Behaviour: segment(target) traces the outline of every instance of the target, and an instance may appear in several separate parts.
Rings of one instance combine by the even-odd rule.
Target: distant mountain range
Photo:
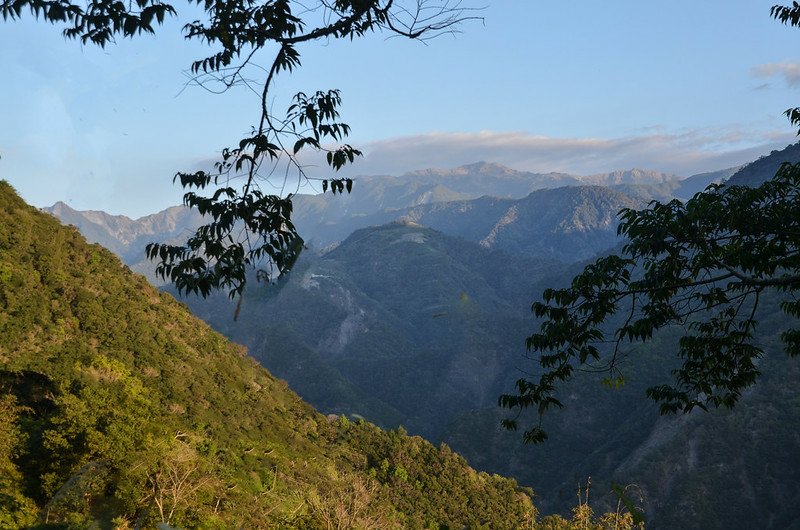
[[[401,177],[385,176],[359,177],[352,194],[343,195],[321,194],[315,195],[299,194],[294,197],[294,223],[308,244],[320,249],[343,240],[355,230],[404,218],[421,222],[449,234],[483,242],[487,247],[517,251],[520,247],[530,256],[544,249],[558,249],[562,260],[584,259],[612,245],[616,214],[621,208],[642,206],[652,199],[687,198],[712,183],[728,177],[736,168],[697,175],[681,180],[676,176],[648,170],[618,171],[584,177],[559,173],[533,173],[514,170],[498,164],[481,162],[447,170],[433,169],[411,172]],[[60,202],[46,209],[65,223],[76,225],[90,241],[99,243],[118,254],[135,270],[155,281],[150,264],[144,260],[143,249],[148,242],[177,242],[186,238],[203,219],[194,211],[178,206],[135,220],[94,211],[79,212]],[[538,222],[526,232],[541,234],[533,239],[516,236],[513,219],[516,215],[520,220]],[[574,240],[565,245],[554,242],[562,234]],[[545,218],[540,225],[536,210],[541,210]],[[566,186],[570,188],[559,192],[553,189]],[[462,213],[466,216],[463,223],[458,218]]]
[[[646,206],[646,201],[603,186],[575,186],[538,190],[521,199],[501,199],[487,197],[466,201],[426,204],[398,212],[402,218],[475,242],[487,248],[533,257],[545,257],[569,263],[590,258],[618,243],[616,232],[618,222],[617,213],[624,208],[638,209]]]
[[[421,206],[478,199],[522,199],[538,191],[563,187],[599,186],[612,187],[621,193],[647,202],[652,199],[667,200],[674,198],[686,199],[709,184],[728,177],[736,168],[693,176],[683,180],[676,176],[649,170],[636,169],[599,174],[584,177],[560,173],[534,173],[514,170],[499,164],[481,162],[452,169],[430,169],[411,172],[399,177],[387,176],[360,177],[356,180],[353,193],[345,196],[321,195],[297,195],[294,202],[296,226],[307,242],[320,249],[344,239],[354,230],[391,221],[402,217],[410,210]],[[451,234],[441,226],[437,228]]]

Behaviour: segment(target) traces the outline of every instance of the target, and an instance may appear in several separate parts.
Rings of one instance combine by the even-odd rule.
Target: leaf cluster
[[[172,5],[156,0],[138,0],[128,3],[120,1],[89,1],[84,5],[79,5],[68,0],[3,0],[0,4],[0,12],[4,20],[20,18],[24,10],[28,10],[37,18],[41,17],[47,22],[64,24],[63,36],[71,39],[79,38],[83,44],[90,43],[104,47],[118,35],[130,37],[144,33],[155,34],[154,24],[162,24],[167,16],[176,16],[176,11]]]

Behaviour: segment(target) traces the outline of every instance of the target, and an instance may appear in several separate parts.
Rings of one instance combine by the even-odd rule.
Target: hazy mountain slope
[[[773,177],[783,162],[790,162],[795,163],[800,162],[800,143],[796,143],[788,146],[781,150],[774,150],[768,155],[763,156],[753,162],[744,166],[727,180],[729,185],[744,185],[753,187],[757,186]]]
[[[485,196],[477,199],[439,203],[419,206],[383,215],[374,220],[386,222],[399,218],[421,225],[430,227],[443,233],[478,243],[487,236],[498,222],[510,210],[514,208],[518,201],[513,199]]]
[[[57,202],[51,207],[43,209],[58,218],[64,225],[72,225],[78,228],[83,236],[91,243],[97,243],[110,250],[119,256],[123,255],[129,246],[129,242],[121,240],[111,231],[110,224],[118,222],[123,217],[110,215],[104,212],[84,211],[77,211],[62,202]]]
[[[202,217],[197,211],[181,206],[175,206],[159,212],[133,220],[123,215],[111,215],[101,211],[77,211],[62,202],[43,209],[61,220],[63,224],[76,226],[89,242],[101,244],[122,258],[134,271],[146,275],[151,282],[158,283],[153,273],[154,267],[144,256],[144,247],[151,242],[184,242],[202,222]]]
[[[232,308],[215,301],[187,300],[192,310],[234,339],[249,346],[252,355],[288,382],[302,395],[325,410],[340,413],[357,413],[389,426],[398,421],[410,430],[436,440],[450,419],[469,409],[494,404],[501,388],[510,381],[511,359],[522,350],[530,293],[526,288],[552,267],[547,262],[506,255],[414,225],[399,223],[357,231],[333,251],[318,258],[307,257],[291,274],[285,284],[273,286],[254,285],[247,290],[238,322],[232,322]],[[308,353],[294,357],[297,343]]]
[[[614,504],[616,497],[607,494],[610,483],[638,485],[650,528],[725,529],[772,528],[800,528],[800,481],[800,440],[795,427],[800,424],[800,395],[796,391],[800,378],[800,360],[787,357],[778,338],[782,330],[797,327],[797,322],[778,310],[778,299],[773,293],[762,299],[756,343],[767,352],[759,365],[762,376],[757,384],[746,391],[734,410],[697,411],[690,416],[660,417],[656,406],[644,397],[646,387],[665,382],[678,359],[674,358],[681,329],[664,330],[645,345],[630,349],[623,371],[627,382],[620,390],[609,390],[600,385],[600,375],[581,374],[558,393],[566,408],[547,415],[544,425],[551,437],[544,445],[522,448],[517,434],[500,430],[499,421],[509,415],[494,407],[465,414],[451,422],[442,439],[463,454],[477,467],[514,476],[544,493],[538,498],[545,512],[568,510],[575,493],[575,483],[591,475],[596,499]],[[542,286],[558,287],[569,281],[581,268],[576,265],[540,282]],[[519,367],[526,375],[534,371],[535,364],[520,360]],[[563,478],[573,476],[572,484]]]
[[[627,184],[636,185],[657,185],[678,180],[681,178],[672,174],[668,174],[652,170],[634,168],[630,170],[620,170],[580,177],[580,181],[585,184],[589,184],[605,186],[610,186]]]
[[[420,206],[402,212],[404,218],[449,234],[478,242],[484,247],[527,256],[539,256],[569,262],[587,259],[617,243],[616,228],[618,223],[617,214],[622,208],[641,208],[646,201],[603,187],[596,185],[539,190],[520,200],[501,200],[486,197],[472,201],[460,201]]]
[[[531,503],[511,480],[476,473],[446,447],[437,449],[420,439],[321,416],[235,346],[194,317],[168,295],[156,290],[99,246],[88,245],[76,231],[24,204],[6,183],[0,181],[0,470],[0,521],[5,528],[48,523],[47,528],[152,527],[161,520],[182,528],[326,528],[325,520],[343,511],[355,517],[355,526],[370,524],[385,527],[476,526],[479,522],[508,529],[530,518]],[[365,506],[356,513],[354,502]]]
[[[650,185],[648,184],[620,184],[611,186],[612,189],[633,197],[642,199],[647,202],[654,200],[661,202],[667,202],[675,198],[675,191],[680,188],[681,181],[677,180],[671,180],[663,183]]]
[[[674,192],[675,197],[685,201],[689,199],[696,194],[704,190],[711,184],[718,184],[725,182],[729,179],[742,168],[742,165],[721,170],[694,175],[685,179],[680,181],[680,185]]]
[[[318,195],[308,195],[302,194],[295,196],[293,219],[298,230],[309,245],[319,249],[344,239],[355,230],[372,224],[372,218],[377,214],[383,219],[383,212],[390,212],[415,205],[471,198],[471,195],[455,191],[442,184],[428,184],[417,181],[408,181],[394,177],[366,177],[358,180],[352,194],[336,195],[329,193]]]
[[[609,483],[636,484],[648,521],[648,528],[663,529],[680,528],[699,529],[799,528],[800,437],[796,436],[800,418],[800,399],[796,390],[800,377],[800,362],[787,358],[776,339],[781,325],[787,325],[786,317],[774,312],[765,312],[759,320],[765,325],[760,339],[768,351],[760,366],[763,378],[747,392],[733,410],[698,411],[689,416],[659,417],[656,407],[644,398],[644,388],[667,377],[677,331],[669,332],[631,355],[632,362],[626,370],[627,388],[617,391],[605,390],[596,378],[582,376],[561,393],[567,407],[544,418],[551,438],[542,446],[520,448],[517,435],[500,431],[496,426],[503,414],[495,409],[473,412],[454,421],[443,438],[478,467],[513,475],[544,493],[538,498],[544,511],[567,510],[575,487],[563,478],[572,475],[574,483],[591,475],[595,490],[595,499],[616,502],[607,492]],[[477,437],[476,432],[491,433],[489,439]],[[556,478],[555,469],[563,473]]]
[[[800,529],[800,443],[796,429],[800,422],[800,402],[797,391],[800,374],[797,360],[787,360],[780,348],[775,348],[761,365],[762,379],[732,411],[717,411],[711,415],[694,414],[684,422],[669,436],[652,446],[647,443],[636,454],[632,464],[619,470],[617,474],[635,474],[641,477],[640,485],[653,500],[651,510],[662,528],[755,528]]]
[[[741,166],[693,175],[684,179],[676,178],[650,183],[644,182],[624,183],[611,186],[617,190],[632,196],[640,197],[647,201],[656,200],[663,203],[675,199],[686,201],[696,194],[706,189],[709,185],[722,183],[742,167]]]
[[[489,195],[500,197],[522,197],[537,189],[560,187],[568,185],[579,185],[582,178],[575,175],[554,172],[546,173],[536,173],[515,170],[496,163],[478,162],[451,169],[426,169],[409,172],[400,177],[405,180],[418,180],[430,183],[446,183],[451,187],[474,197]]]

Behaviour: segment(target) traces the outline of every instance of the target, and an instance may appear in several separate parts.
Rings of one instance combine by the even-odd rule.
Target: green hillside
[[[0,182],[0,528],[152,528],[158,521],[185,528],[385,528],[513,528],[531,521],[534,511],[528,490],[521,489],[512,480],[473,471],[460,456],[399,431],[386,433],[371,425],[321,416],[234,345],[189,314],[185,307],[127,270],[111,253],[96,245],[88,245],[74,228],[63,228],[55,219],[24,204],[7,183]]]

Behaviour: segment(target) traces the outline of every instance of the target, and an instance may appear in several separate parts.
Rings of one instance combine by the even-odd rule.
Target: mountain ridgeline
[[[569,263],[587,259],[614,246],[618,242],[616,231],[618,222],[617,213],[624,208],[641,208],[647,203],[643,200],[602,186],[577,186],[535,191],[521,199],[500,199],[485,197],[473,200],[422,205],[402,211],[402,218],[478,243],[487,248],[530,257],[543,257]]]
[[[535,512],[529,492],[511,480],[474,471],[445,445],[438,447],[400,431],[384,432],[369,424],[320,415],[245,353],[192,315],[169,295],[158,291],[99,245],[89,245],[77,231],[24,204],[7,183],[0,182],[0,527],[5,528],[151,528],[160,522],[183,528],[478,528],[513,528],[532,523]]]
[[[533,173],[515,170],[496,164],[482,162],[448,170],[432,169],[411,172],[401,176],[365,176],[357,177],[353,193],[343,195],[321,194],[317,195],[299,194],[294,197],[293,223],[311,248],[322,249],[342,241],[357,229],[380,225],[403,218],[424,224],[448,234],[466,238],[499,250],[521,251],[533,256],[556,249],[566,261],[585,259],[610,246],[603,246],[615,238],[616,214],[620,208],[642,206],[652,199],[687,198],[711,183],[725,178],[737,168],[693,176],[682,180],[675,176],[648,170],[619,171],[582,177],[560,173]],[[61,202],[45,209],[66,223],[77,226],[90,241],[99,243],[120,255],[131,268],[154,281],[153,266],[144,259],[143,247],[149,242],[183,242],[202,221],[197,212],[181,207],[175,207],[136,220],[95,211],[79,212]],[[526,238],[517,242],[512,220],[520,214],[524,217]],[[538,223],[537,208],[545,208],[547,212],[542,224]],[[571,239],[567,244],[557,242],[561,236]],[[505,249],[506,236],[510,247]]]

